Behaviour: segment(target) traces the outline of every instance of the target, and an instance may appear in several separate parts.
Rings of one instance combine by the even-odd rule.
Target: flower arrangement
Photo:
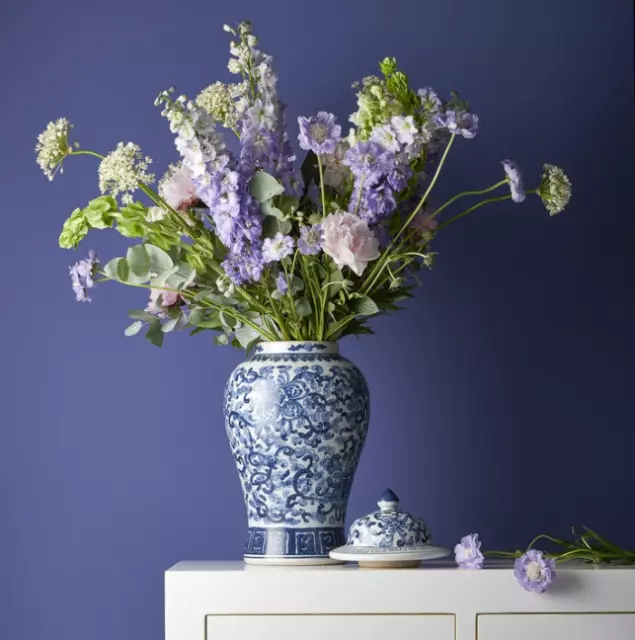
[[[102,265],[93,251],[69,270],[77,301],[88,301],[95,284],[108,281],[150,289],[147,307],[129,313],[134,321],[124,332],[132,336],[145,328],[148,341],[160,347],[165,333],[188,327],[192,333],[216,331],[215,342],[249,349],[262,340],[336,340],[346,335],[372,333],[367,323],[372,316],[397,310],[418,283],[417,271],[434,263],[431,241],[441,229],[487,204],[508,200],[521,203],[530,195],[539,195],[551,216],[563,210],[569,201],[572,184],[560,168],[546,164],[537,187],[526,191],[519,166],[509,160],[503,161],[501,179],[486,189],[462,192],[435,208],[429,198],[457,138],[473,139],[479,129],[479,118],[455,92],[445,101],[432,88],[413,90],[393,57],[380,62],[381,76],[372,75],[355,84],[358,109],[350,118],[353,127],[345,138],[334,115],[326,112],[299,118],[298,144],[307,154],[299,169],[285,121],[285,105],[280,101],[271,57],[260,51],[249,22],[225,28],[232,36],[229,71],[239,77],[237,83],[212,83],[192,101],[183,95],[174,98],[174,88],[162,91],[155,102],[168,122],[180,157],[153,189],[152,162],[135,143],[120,143],[106,157],[70,141],[72,126],[64,117],[49,124],[36,145],[37,161],[49,179],[62,172],[65,159],[79,155],[97,156],[100,196],[73,212],[64,224],[58,243],[64,248],[76,248],[91,229],[112,228],[135,242],[124,257],[117,257]],[[468,197],[486,196],[502,188],[505,194],[481,199],[444,220],[442,214]],[[222,130],[234,137],[235,153],[225,143]],[[147,196],[147,203],[135,198],[138,193]]]
[[[572,530],[573,540],[566,540],[543,534],[538,535],[530,542],[526,551],[490,551],[485,554],[481,551],[481,542],[477,533],[464,536],[454,549],[456,563],[460,569],[481,569],[486,555],[493,558],[503,558],[514,559],[514,576],[521,587],[528,591],[541,594],[547,590],[556,577],[556,564],[567,561],[574,561],[594,564],[635,565],[635,552],[625,550],[612,543],[587,527],[582,527],[582,531]],[[550,553],[536,549],[535,545],[541,540],[555,548]]]

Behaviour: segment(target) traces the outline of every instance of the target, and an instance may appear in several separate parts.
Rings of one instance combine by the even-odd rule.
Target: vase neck
[[[257,345],[255,349],[255,353],[276,354],[283,354],[287,353],[294,354],[339,354],[339,347],[338,343],[334,342],[306,341],[279,341],[277,342],[264,342]]]

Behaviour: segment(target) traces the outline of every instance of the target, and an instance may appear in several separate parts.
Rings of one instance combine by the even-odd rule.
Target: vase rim
[[[276,354],[285,353],[294,354],[335,354],[339,353],[339,346],[337,342],[331,341],[316,341],[307,340],[303,341],[276,341],[259,343],[254,349],[255,353]]]

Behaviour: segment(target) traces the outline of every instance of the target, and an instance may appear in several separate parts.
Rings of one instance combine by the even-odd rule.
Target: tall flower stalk
[[[357,84],[357,111],[350,116],[353,127],[346,139],[335,115],[324,111],[298,120],[296,133],[290,132],[271,57],[260,50],[249,21],[224,29],[231,35],[229,69],[234,82],[213,82],[192,99],[170,88],[161,92],[155,101],[174,136],[178,156],[155,186],[152,161],[134,142],[119,142],[109,154],[81,148],[72,138],[73,126],[65,117],[51,122],[36,142],[37,161],[49,180],[61,173],[68,157],[83,155],[96,159],[101,195],[73,212],[64,224],[59,242],[64,249],[77,248],[91,230],[112,228],[133,242],[125,255],[97,265],[92,254],[70,270],[76,299],[89,302],[88,290],[108,280],[149,291],[150,301],[131,313],[134,322],[126,329],[126,336],[145,330],[148,341],[160,347],[165,333],[186,328],[193,334],[213,331],[216,342],[250,349],[261,340],[336,340],[347,335],[370,333],[369,318],[398,309],[397,303],[411,295],[419,280],[418,271],[433,264],[432,240],[440,230],[487,204],[508,200],[517,203],[538,194],[551,216],[561,211],[568,203],[572,186],[560,168],[547,164],[536,187],[526,191],[519,167],[511,160],[503,160],[500,179],[488,188],[463,191],[434,208],[434,190],[459,138],[469,140],[478,133],[479,118],[455,92],[445,101],[430,86],[414,91],[393,57],[380,62],[381,76],[368,76]],[[457,212],[453,211],[460,201],[489,195]],[[307,154],[299,167],[291,139]],[[225,134],[238,139],[238,150],[232,151],[225,141]]]

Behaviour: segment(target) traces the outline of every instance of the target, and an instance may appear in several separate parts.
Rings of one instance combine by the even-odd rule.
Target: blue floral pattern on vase
[[[264,343],[251,358],[236,368],[227,383],[225,394],[225,424],[231,448],[237,467],[246,503],[249,527],[246,559],[265,557],[288,558],[309,557],[328,561],[328,552],[345,541],[344,520],[353,477],[361,454],[369,422],[369,397],[366,382],[356,366],[341,356],[335,343]]]

